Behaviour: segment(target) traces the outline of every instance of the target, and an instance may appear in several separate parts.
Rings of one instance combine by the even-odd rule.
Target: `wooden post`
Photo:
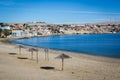
[[[38,51],[36,52],[37,54],[36,58],[37,56],[37,65],[38,63]]]
[[[45,61],[46,59],[46,49],[44,49],[45,55]]]
[[[47,60],[46,56],[47,58],[46,52],[45,50],[45,61]]]
[[[47,59],[49,62],[49,57],[48,48],[47,51]]]
[[[62,57],[62,70],[63,72],[64,63],[64,59]]]
[[[45,55],[45,60],[48,60],[49,62],[49,58],[48,49],[44,49]]]
[[[33,50],[31,53],[31,61],[33,58]]]
[[[19,46],[19,55],[21,55],[21,48]]]

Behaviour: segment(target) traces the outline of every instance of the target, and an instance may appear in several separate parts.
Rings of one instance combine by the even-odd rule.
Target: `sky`
[[[120,0],[0,0],[0,22],[43,22],[56,24],[73,23],[86,23],[103,22],[116,22],[120,21]]]

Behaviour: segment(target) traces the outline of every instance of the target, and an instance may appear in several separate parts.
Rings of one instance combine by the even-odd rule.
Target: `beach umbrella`
[[[23,45],[17,45],[17,46],[19,49],[19,53],[21,56],[21,48],[25,48],[25,46]]]
[[[29,48],[29,50],[31,53],[31,59],[33,59],[33,52],[35,51],[37,54],[36,58],[37,60],[37,64],[38,62],[38,48]]]
[[[55,59],[62,59],[62,69],[61,69],[63,72],[64,63],[64,59],[68,59],[71,58],[71,57],[63,53],[63,54],[58,55],[60,56],[55,57]]]

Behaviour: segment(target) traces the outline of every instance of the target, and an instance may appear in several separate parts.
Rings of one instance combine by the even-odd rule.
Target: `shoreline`
[[[0,42],[4,43],[7,44],[5,43],[12,45],[17,45],[17,44],[26,46],[27,47],[28,46],[37,48],[36,47],[38,48],[45,49],[44,47],[40,47],[29,45],[22,44],[9,42],[12,40],[26,39],[37,37],[43,37],[56,36],[61,36],[59,35],[41,35],[39,36],[25,37],[20,37],[6,38],[0,38]],[[94,55],[87,53],[76,52],[67,50],[61,50],[59,49],[47,48],[54,51],[60,51],[64,53],[64,52],[69,53],[76,54],[80,55],[78,54],[92,56],[96,57],[107,58],[114,59],[118,59],[119,61],[120,57],[116,57],[106,56],[98,55]],[[66,35],[80,35],[78,34],[63,34]],[[107,34],[108,34],[108,33],[107,32]],[[81,33],[81,35],[82,35],[82,34]],[[89,35],[89,34],[88,33],[88,35]],[[1,41],[1,39],[2,39],[2,40]]]
[[[52,50],[56,50],[56,51],[63,51],[63,52],[65,51],[65,52],[71,52],[71,53],[75,53],[75,54],[85,54],[86,55],[96,56],[96,57],[115,58],[115,59],[120,59],[120,57],[117,57],[117,56],[107,56],[108,55],[104,56],[104,55],[94,55],[94,54],[85,53],[85,52],[75,52],[75,51],[71,51],[71,50],[63,50],[63,49],[47,48]],[[44,47],[38,47],[39,46],[27,45],[27,44],[22,44],[22,43],[12,43],[12,44],[20,44],[20,45],[24,45],[25,46],[37,47],[37,48],[41,48],[44,49]],[[33,36],[33,37],[30,37],[28,38],[27,36],[27,39],[29,39],[29,38],[34,38],[34,37],[49,37],[49,36],[59,36],[59,35],[47,35],[45,36],[43,35],[43,36]],[[14,38],[10,40],[15,40],[15,39],[26,39],[26,37],[23,38],[16,38],[14,39]],[[75,34],[66,34],[66,35],[75,35]],[[9,40],[6,40],[6,42],[8,42],[9,43]],[[77,36],[78,34],[76,34]],[[89,33],[88,35],[90,35]],[[85,34],[86,35],[86,34]],[[11,43],[11,42],[10,42]]]
[[[71,55],[77,57],[83,56],[82,57],[91,59],[96,60],[104,61],[105,60],[111,60],[115,61],[120,60],[120,58],[113,57],[109,57],[96,55],[92,55],[85,53],[80,53],[69,51],[62,50],[54,49],[50,49],[49,47],[49,51],[52,52],[53,52],[53,55],[55,51],[55,53],[59,54],[64,53],[68,55]],[[5,45],[8,44],[6,45],[15,46],[18,44],[9,42],[8,38],[7,40],[6,40],[1,41],[0,39],[0,43],[1,43]],[[30,47],[34,47],[37,48],[34,46],[28,45],[24,45],[26,48]],[[40,47],[36,47],[43,50],[44,52],[44,48]],[[22,38],[17,38],[17,39],[21,39]],[[15,39],[11,39],[11,40],[15,40]],[[22,45],[24,44],[20,44]],[[6,44],[6,42],[7,42],[7,43]],[[59,53],[57,53],[57,52],[58,52]]]
[[[70,55],[73,55],[74,56],[75,55],[75,56],[83,56],[83,57],[91,58],[91,57],[96,59],[99,58],[103,60],[103,59],[108,59],[109,60],[109,59],[113,59],[113,60],[120,60],[120,58],[117,58],[117,57],[108,57],[108,56],[92,55],[87,53],[79,53],[80,52],[66,51],[67,50],[51,49],[50,47],[49,50],[54,52],[55,51],[55,52],[67,53],[68,55],[70,54]],[[17,40],[17,39],[26,39],[25,37],[24,38],[19,37],[19,38],[11,38],[10,39],[8,38],[1,41],[0,39],[0,42],[2,42],[3,44],[13,45],[13,46],[18,45],[17,43],[11,43],[10,40]],[[38,48],[44,50],[45,48],[42,47],[31,46],[31,45],[24,45],[24,44],[20,44],[20,45],[24,45],[25,47],[35,47],[35,48]],[[47,37],[47,36],[34,36],[34,37],[29,37],[29,38],[34,38],[34,37]],[[52,36],[56,36],[56,35],[52,35]],[[50,36],[50,35],[49,35]],[[27,38],[28,38],[28,37]]]
[[[0,68],[0,79],[3,80],[19,80],[23,79],[28,80],[62,80],[60,79],[65,80],[119,80],[120,78],[120,74],[119,76],[120,70],[120,59],[109,58],[97,56],[88,55],[84,54],[76,54],[72,52],[69,52],[57,50],[49,50],[49,61],[46,61],[45,58],[44,49],[40,48],[38,54],[39,52],[39,61],[37,65],[36,60],[36,53],[34,52],[33,60],[31,60],[30,52],[28,52],[28,49],[24,48],[22,48],[21,55],[18,54],[18,48],[14,48],[17,46],[14,44],[9,44],[1,42],[0,43]],[[69,59],[66,59],[64,63],[64,71],[61,71],[61,60],[54,58],[57,56],[62,53],[64,53],[73,58]],[[56,68],[52,70],[48,70],[40,69],[40,67],[44,67],[45,66],[50,66]],[[25,57],[29,58],[25,60],[21,60],[17,58],[19,57]],[[17,55],[11,55],[7,53],[17,53]]]

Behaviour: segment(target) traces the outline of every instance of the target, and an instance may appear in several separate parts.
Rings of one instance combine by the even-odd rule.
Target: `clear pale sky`
[[[0,22],[28,22],[39,21],[43,21],[49,23],[81,23],[96,22],[113,21],[120,21],[120,0],[0,0]]]

